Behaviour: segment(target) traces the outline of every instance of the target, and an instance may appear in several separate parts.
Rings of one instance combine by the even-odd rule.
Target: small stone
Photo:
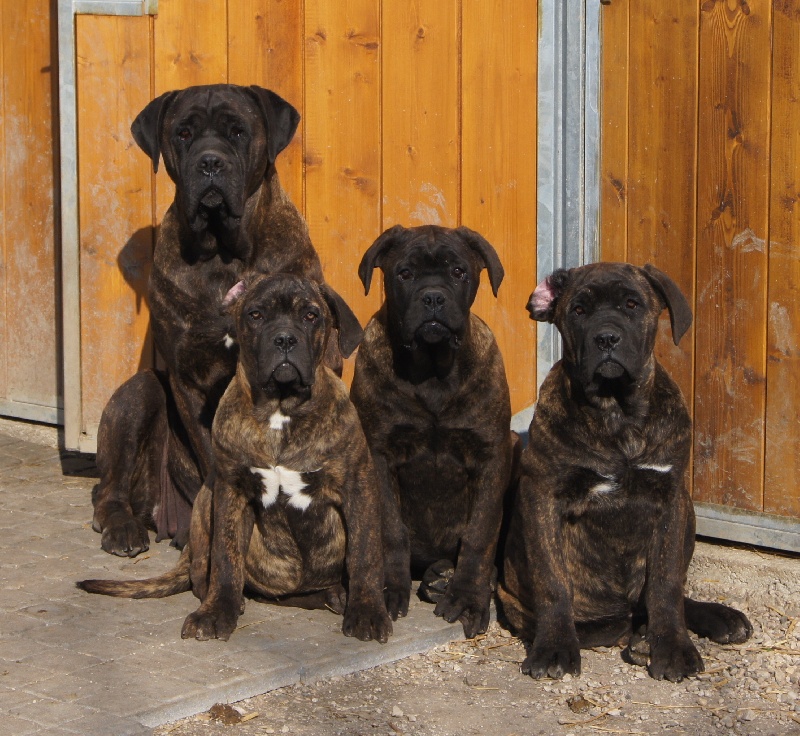
[[[399,707],[395,705],[392,709],[391,714],[394,717],[401,717],[404,715],[403,711]]]
[[[756,716],[753,710],[748,709],[743,712],[739,715],[739,720],[742,722],[748,722],[754,720]]]

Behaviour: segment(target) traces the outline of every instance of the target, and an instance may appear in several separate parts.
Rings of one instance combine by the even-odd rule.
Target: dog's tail
[[[159,598],[166,597],[189,590],[191,586],[189,573],[190,563],[189,545],[187,544],[181,553],[178,563],[174,569],[160,576],[142,580],[109,580],[91,579],[76,582],[76,586],[90,593],[120,597],[137,598]]]

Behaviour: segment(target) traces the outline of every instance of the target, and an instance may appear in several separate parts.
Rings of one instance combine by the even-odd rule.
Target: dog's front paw
[[[375,603],[359,602],[349,602],[344,615],[342,630],[345,636],[354,637],[362,641],[375,640],[382,644],[386,643],[392,632],[392,622],[382,599]]]
[[[132,516],[116,516],[111,518],[102,530],[101,547],[106,552],[119,556],[133,557],[149,549],[149,537],[148,532],[144,525]]]
[[[213,639],[228,640],[235,629],[238,618],[239,605],[217,609],[206,609],[200,608],[186,618],[182,628],[181,635],[183,639],[192,638],[202,641]]]
[[[395,585],[387,582],[384,592],[384,597],[387,610],[392,620],[396,620],[400,617],[405,617],[408,612],[410,597],[410,590],[411,586],[409,578],[408,584],[404,584]]]
[[[457,621],[462,622],[465,638],[472,638],[488,629],[490,614],[490,591],[480,592],[473,589],[466,589],[451,583],[443,597],[437,604],[434,610],[435,615],[440,616],[450,623]]]
[[[745,614],[733,608],[713,602],[700,602],[686,599],[685,604],[686,624],[688,628],[699,636],[704,637],[720,644],[741,643],[749,639],[753,632],[753,627]]]
[[[701,656],[687,635],[663,636],[649,636],[650,652],[649,674],[656,680],[666,679],[673,682],[679,682],[704,670],[704,666]]]
[[[570,637],[566,636],[553,638],[559,644],[553,644],[536,640],[532,644],[529,652],[521,667],[521,671],[535,679],[541,679],[547,677],[554,679],[560,679],[567,674],[578,676],[581,670],[580,647],[577,636]]]

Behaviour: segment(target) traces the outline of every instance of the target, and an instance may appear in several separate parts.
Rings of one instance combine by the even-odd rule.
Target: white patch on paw
[[[599,483],[590,488],[590,493],[601,494],[611,493],[612,492],[618,490],[619,486],[613,479],[609,479],[609,480]]]
[[[640,470],[651,470],[657,472],[663,473],[667,473],[671,471],[673,466],[670,465],[646,464],[642,464],[635,467]]]
[[[269,419],[269,423],[270,429],[282,431],[289,423],[291,418],[282,414],[279,408]]]
[[[230,349],[235,343],[235,339],[231,337],[231,335],[226,333],[226,334],[223,339],[223,342],[226,348]]]
[[[314,497],[301,492],[309,485],[303,480],[300,472],[281,466],[266,468],[250,467],[251,472],[261,477],[264,490],[261,498],[263,506],[267,508],[276,502],[280,491],[289,496],[288,504],[303,511],[307,509]]]

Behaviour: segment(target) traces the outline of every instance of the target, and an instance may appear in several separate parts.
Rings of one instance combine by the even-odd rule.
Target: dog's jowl
[[[521,463],[521,476],[505,548],[504,580],[499,592],[506,616],[518,634],[532,643],[522,670],[536,678],[580,672],[580,648],[628,642],[622,656],[629,662],[648,665],[653,678],[677,681],[703,670],[703,662],[686,629],[721,643],[743,642],[753,630],[743,613],[719,604],[698,602],[684,597],[686,574],[694,550],[695,516],[685,481],[691,446],[691,419],[679,388],[654,357],[654,350],[660,312],[668,308],[675,344],[691,326],[691,309],[675,283],[664,273],[651,266],[605,263],[554,272],[533,293],[527,306],[533,319],[555,323],[563,338],[563,359],[554,366],[543,384]]]
[[[97,462],[102,478],[93,493],[95,531],[102,532],[101,547],[112,554],[133,556],[149,547],[148,528],[156,530],[158,539],[173,538],[180,547],[187,539],[191,506],[210,467],[211,425],[216,407],[235,370],[238,350],[232,318],[218,308],[227,291],[247,273],[296,273],[322,283],[322,270],[304,221],[280,185],[275,166],[276,157],[290,143],[300,118],[295,108],[273,92],[256,86],[209,85],[168,92],[149,103],[132,124],[132,134],[157,171],[161,158],[175,186],[175,198],[158,229],[148,293],[152,333],[166,371],[141,370],[117,390],[107,404],[99,425]]]
[[[239,283],[228,294],[240,349],[236,373],[219,404],[212,431],[213,467],[193,506],[189,541],[175,570],[159,578],[139,582],[84,581],[78,585],[90,592],[131,597],[161,597],[190,588],[201,601],[199,609],[187,618],[181,635],[201,639],[230,637],[243,606],[243,590],[258,598],[311,607],[327,607],[344,614],[343,633],[363,639],[385,642],[393,629],[384,601],[378,486],[368,446],[345,385],[323,361],[329,336],[337,334],[342,355],[351,355],[363,333],[352,311],[331,288],[294,275],[259,277],[249,288]]]
[[[502,511],[503,496],[509,482],[512,459],[509,391],[500,353],[488,326],[470,311],[484,268],[495,295],[504,275],[496,251],[482,236],[466,228],[453,229],[431,226],[406,229],[398,225],[382,234],[364,255],[358,271],[368,293],[375,267],[383,269],[386,301],[369,323],[357,356],[352,393],[374,460],[382,495],[387,605],[392,618],[407,614],[412,572],[422,575],[421,598],[438,603],[434,612],[449,621],[461,621],[468,637],[486,630],[495,575],[494,558]]]

